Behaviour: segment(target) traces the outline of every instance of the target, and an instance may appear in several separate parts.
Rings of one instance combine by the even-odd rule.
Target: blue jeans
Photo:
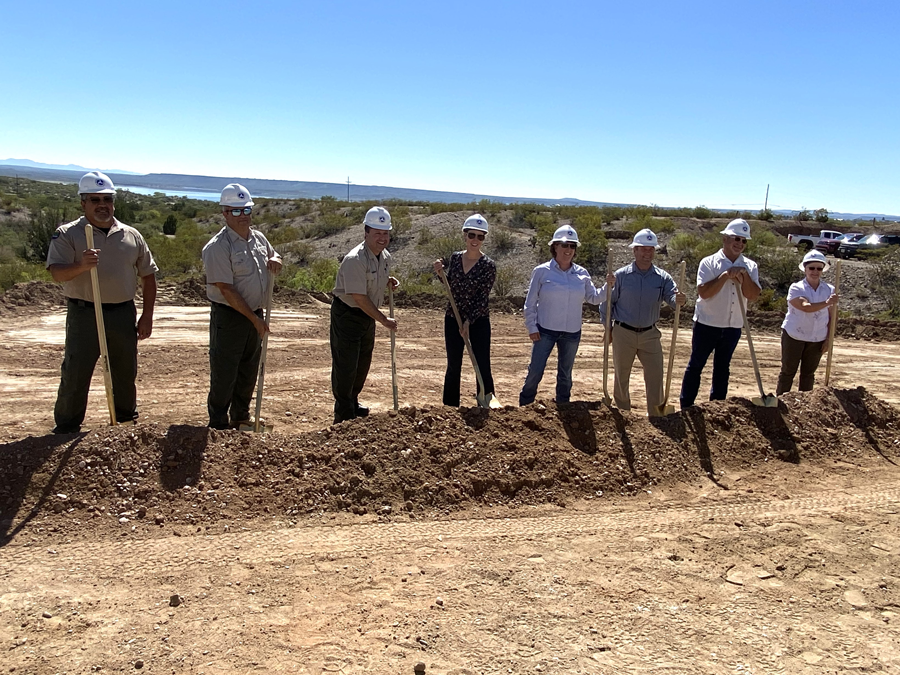
[[[700,386],[702,372],[710,355],[715,352],[713,366],[712,383],[709,400],[724,400],[727,395],[730,372],[730,361],[741,336],[741,328],[720,328],[694,322],[692,337],[692,352],[684,376],[680,396],[680,405],[682,409],[694,405]]]
[[[556,403],[569,403],[572,386],[572,371],[581,336],[581,331],[575,332],[553,331],[537,326],[541,338],[532,344],[532,353],[527,375],[523,388],[519,396],[519,406],[526,405],[534,401],[549,357],[555,344],[558,350],[558,360],[556,394]]]

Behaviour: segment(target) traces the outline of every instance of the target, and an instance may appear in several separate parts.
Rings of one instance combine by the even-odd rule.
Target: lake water
[[[124,185],[119,184],[118,188],[137,194],[146,195],[152,195],[158,192],[168,196],[185,197],[192,199],[211,201],[218,201],[220,197],[220,192],[196,191],[189,191],[140,187]]]

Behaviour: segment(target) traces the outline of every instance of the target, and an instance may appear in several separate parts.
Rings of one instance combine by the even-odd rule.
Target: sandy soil
[[[207,308],[160,306],[152,338],[140,347],[140,425],[128,428],[106,428],[102,381],[96,377],[84,435],[48,436],[62,352],[64,317],[62,310],[7,312],[0,327],[0,507],[0,664],[15,673],[166,672],[411,673],[420,661],[429,673],[897,673],[900,663],[898,636],[900,516],[898,343],[840,339],[835,350],[834,390],[786,395],[778,409],[756,409],[745,398],[757,394],[745,341],[734,358],[732,398],[652,423],[642,415],[609,410],[602,405],[602,328],[588,323],[575,369],[574,406],[559,410],[551,403],[554,379],[550,373],[534,406],[488,411],[440,407],[443,354],[439,311],[404,308],[397,347],[401,412],[392,412],[389,341],[379,329],[375,363],[363,397],[374,415],[332,428],[326,305],[313,301],[274,313],[263,414],[277,433],[265,435],[205,430]],[[518,316],[495,314],[493,359],[498,396],[514,404],[527,367],[529,345]],[[777,335],[763,332],[754,339],[768,389],[774,386],[779,360]],[[690,346],[688,330],[677,339],[676,370],[683,370]],[[643,400],[640,366],[636,363],[631,388],[636,410]]]

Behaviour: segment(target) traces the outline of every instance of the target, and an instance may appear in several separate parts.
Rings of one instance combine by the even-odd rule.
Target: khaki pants
[[[663,403],[663,352],[661,346],[661,334],[657,326],[642,332],[633,331],[616,324],[612,331],[612,345],[615,376],[614,385],[614,399],[617,407],[621,410],[631,410],[629,387],[631,371],[636,355],[643,367],[648,411],[651,416],[659,416],[658,407]]]

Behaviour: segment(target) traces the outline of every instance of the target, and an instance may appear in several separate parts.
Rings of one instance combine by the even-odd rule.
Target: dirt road
[[[0,552],[0,673],[412,673],[418,661],[438,675],[524,673],[892,673],[900,670],[900,412],[856,395],[787,397],[782,409],[763,413],[738,403],[702,405],[696,415],[661,425],[587,406],[565,415],[551,406],[501,411],[488,419],[439,407],[444,358],[438,312],[404,310],[399,341],[401,405],[416,404],[418,415],[377,415],[392,405],[387,335],[380,330],[375,365],[364,393],[376,416],[323,431],[331,419],[326,306],[275,312],[264,413],[280,433],[269,437],[205,430],[207,309],[161,306],[152,338],[140,347],[140,425],[132,430],[105,428],[102,381],[95,380],[86,436],[41,438],[50,429],[63,339],[63,312],[25,315],[0,327],[0,425],[0,505],[6,495]],[[838,341],[836,383],[898,402],[898,344]],[[514,404],[527,366],[528,347],[519,316],[494,316],[494,376],[502,402]],[[600,327],[589,323],[576,364],[574,398],[597,400],[600,389]],[[745,342],[735,358],[733,393],[756,395]],[[773,386],[779,358],[775,335],[755,338],[768,386]],[[681,334],[676,362],[682,370],[689,350],[689,332]],[[640,367],[636,363],[632,393],[637,408],[643,400]],[[372,492],[394,486],[403,493],[398,502],[385,494],[372,504]],[[550,372],[539,395],[549,402],[555,380]]]

